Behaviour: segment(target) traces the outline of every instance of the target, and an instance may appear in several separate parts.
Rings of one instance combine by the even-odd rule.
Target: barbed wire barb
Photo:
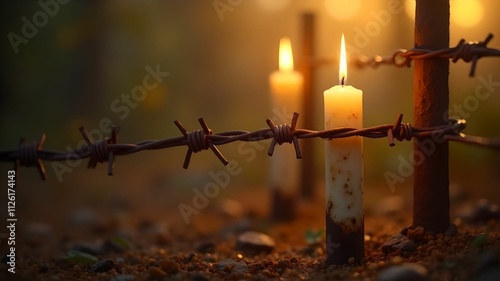
[[[89,158],[88,168],[95,168],[97,163],[108,162],[108,175],[113,175],[114,158],[119,155],[125,155],[135,153],[144,150],[155,150],[186,145],[188,149],[184,160],[183,168],[188,168],[192,154],[210,148],[220,161],[226,166],[229,162],[215,146],[239,141],[250,142],[272,139],[268,154],[272,156],[276,144],[293,143],[298,160],[302,157],[298,140],[312,138],[332,139],[358,136],[370,138],[387,138],[390,147],[396,146],[394,140],[403,141],[410,141],[413,137],[421,138],[437,136],[444,136],[443,140],[479,145],[500,151],[500,139],[491,139],[474,136],[468,136],[462,133],[466,126],[465,120],[450,119],[448,124],[427,128],[420,128],[414,127],[408,123],[402,123],[403,114],[399,114],[395,123],[375,126],[367,128],[351,128],[341,127],[329,130],[318,131],[296,128],[298,121],[299,114],[295,112],[291,121],[291,125],[285,124],[276,125],[271,119],[265,119],[268,127],[251,132],[242,130],[227,131],[214,134],[202,117],[198,119],[202,128],[189,133],[178,120],[174,121],[182,136],[150,141],[143,141],[136,144],[121,144],[117,143],[119,127],[111,126],[111,136],[97,141],[91,138],[85,129],[81,126],[80,131],[87,145],[69,152],[63,151],[54,151],[42,149],[47,136],[43,134],[38,142],[28,143],[21,139],[18,150],[0,150],[0,161],[7,162],[14,162],[16,169],[21,166],[31,167],[36,166],[43,180],[46,180],[46,171],[42,160],[57,161],[63,161]]]
[[[466,42],[466,39],[461,39],[455,47],[451,47],[438,50],[432,50],[416,47],[408,50],[406,49],[398,49],[392,56],[384,57],[378,55],[370,58],[361,54],[355,54],[355,65],[360,68],[367,67],[377,68],[380,65],[394,65],[397,67],[410,67],[412,60],[420,59],[443,58],[448,58],[454,63],[461,59],[466,63],[471,62],[471,68],[468,75],[472,78],[475,74],[478,60],[483,57],[500,57],[500,49],[490,48],[486,46],[494,36],[492,33],[489,33],[483,41],[472,41]]]

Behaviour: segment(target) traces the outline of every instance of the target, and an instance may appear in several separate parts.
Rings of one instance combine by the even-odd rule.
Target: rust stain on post
[[[449,225],[448,156],[448,141],[436,141],[431,138],[419,138],[414,141],[414,154],[415,162],[421,164],[415,165],[414,176],[414,197],[413,224],[434,232],[444,232]],[[414,67],[414,115],[416,127],[427,127],[443,125],[447,124],[447,117],[449,98],[448,80],[449,62],[446,58],[427,59],[415,60]],[[449,47],[449,0],[421,0],[416,2],[415,33],[415,47],[425,49],[436,50]],[[416,159],[424,155],[424,160]]]

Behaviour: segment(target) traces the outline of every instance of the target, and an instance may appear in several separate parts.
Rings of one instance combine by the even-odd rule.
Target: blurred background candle
[[[272,103],[272,109],[271,116],[276,125],[286,123],[291,125],[291,117],[294,111],[300,113],[301,105],[300,101],[302,96],[303,75],[293,69],[293,57],[290,39],[285,37],[280,40],[279,55],[279,70],[272,73],[269,78]],[[273,193],[271,202],[272,218],[276,220],[287,220],[292,219],[295,213],[295,203],[299,185],[300,177],[300,162],[296,157],[293,145],[286,143],[275,149],[270,161],[270,184]]]
[[[327,248],[334,251],[327,251],[327,264],[344,264],[352,256],[357,262],[364,256],[363,199],[363,144],[362,137],[356,136],[347,138],[335,139],[326,142],[325,149],[325,164],[326,206],[326,224],[327,244]],[[341,127],[355,128],[359,129],[363,127],[362,91],[346,84],[347,75],[345,41],[342,33],[339,75],[339,84],[324,92],[325,129],[329,130]]]

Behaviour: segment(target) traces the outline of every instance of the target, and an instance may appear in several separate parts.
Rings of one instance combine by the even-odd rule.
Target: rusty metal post
[[[448,228],[450,221],[449,217],[448,160],[448,143],[443,136],[435,135],[428,138],[419,138],[414,141],[414,192],[413,225],[423,227],[427,230],[435,232],[443,232]],[[415,60],[414,65],[414,121],[416,127],[429,127],[447,124],[449,96],[448,80],[449,70],[449,61],[445,58],[433,58],[429,59]],[[416,0],[415,30],[414,39],[416,48],[436,50],[449,47],[449,0]]]
[[[313,80],[315,67],[314,62],[314,40],[315,18],[314,14],[310,13],[304,13],[302,16],[302,52],[300,70],[304,77],[303,92],[303,114],[301,114],[304,128],[314,128],[314,85]],[[309,139],[301,141],[301,150],[304,152],[301,161],[301,172],[300,189],[301,197],[308,200],[314,196],[315,182],[314,168],[315,162],[314,141]]]

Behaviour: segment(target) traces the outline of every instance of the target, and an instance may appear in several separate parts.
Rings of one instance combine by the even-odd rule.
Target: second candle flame
[[[280,40],[279,55],[279,67],[280,71],[293,71],[293,59],[291,43],[289,38],[285,37]]]
[[[346,53],[346,49],[344,35],[342,32],[341,43],[340,57],[339,74],[339,84],[343,86],[346,85],[347,75],[347,68]]]

